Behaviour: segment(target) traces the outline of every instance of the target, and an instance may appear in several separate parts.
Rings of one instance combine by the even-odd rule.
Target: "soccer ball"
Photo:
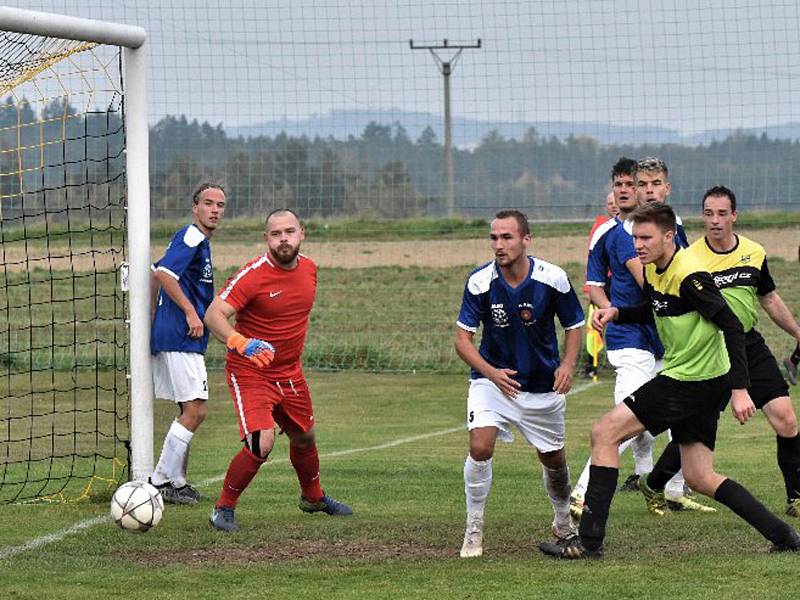
[[[137,481],[130,481],[120,486],[115,492],[111,501],[110,510],[113,521],[122,529],[134,532],[146,532],[158,524],[162,517],[164,506],[162,497],[158,490],[149,483]]]

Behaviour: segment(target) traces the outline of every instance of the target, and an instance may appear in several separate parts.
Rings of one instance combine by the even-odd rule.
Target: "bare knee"
[[[258,430],[247,435],[244,441],[245,445],[252,453],[260,458],[265,459],[269,456],[274,444],[274,430]]]
[[[469,453],[473,460],[480,461],[488,460],[492,458],[498,432],[496,428],[492,427],[483,427],[470,430],[470,449]]]
[[[195,432],[206,418],[208,411],[207,402],[203,400],[195,400],[181,404],[181,414],[178,418],[178,422],[191,432]]]
[[[594,448],[616,445],[619,443],[615,438],[607,420],[601,418],[601,419],[592,425],[591,434],[591,447]]]
[[[693,490],[708,497],[714,497],[716,490],[722,482],[724,478],[713,470],[700,470],[688,468],[684,464],[683,469],[683,473],[686,484]]]
[[[763,409],[770,423],[777,435],[787,438],[795,437],[798,433],[797,422],[797,418],[791,403],[791,400],[787,397],[782,397],[774,400],[765,405]]]
[[[469,453],[473,460],[478,461],[485,461],[491,459],[493,456],[494,445],[487,444],[483,443],[484,444],[471,444]]]
[[[539,459],[542,464],[549,469],[559,469],[566,465],[566,455],[563,448],[552,452],[539,452]]]

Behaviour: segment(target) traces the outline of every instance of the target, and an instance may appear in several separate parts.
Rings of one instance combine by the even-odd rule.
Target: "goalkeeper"
[[[230,279],[208,309],[204,322],[216,338],[226,343],[228,349],[226,365],[227,380],[234,403],[244,446],[232,459],[225,476],[220,497],[211,513],[211,525],[218,530],[230,532],[240,529],[233,514],[240,496],[253,479],[273,448],[275,423],[289,437],[289,457],[302,489],[298,508],[307,513],[320,512],[336,516],[352,515],[350,507],[325,495],[320,485],[318,453],[315,440],[312,402],[301,364],[301,357],[316,291],[317,267],[313,261],[298,253],[305,234],[297,215],[289,209],[279,209],[267,215],[265,236],[268,252],[246,264]],[[235,314],[235,329],[228,321]]]

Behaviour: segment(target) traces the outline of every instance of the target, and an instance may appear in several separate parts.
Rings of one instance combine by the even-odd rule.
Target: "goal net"
[[[127,473],[129,433],[126,303],[120,280],[126,258],[126,215],[124,99],[121,72],[121,52],[118,47],[0,30],[0,288],[0,502],[75,499],[114,484]]]

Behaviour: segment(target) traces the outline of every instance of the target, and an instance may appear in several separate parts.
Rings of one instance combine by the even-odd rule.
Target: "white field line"
[[[81,521],[73,525],[47,535],[36,538],[17,546],[11,546],[0,549],[0,560],[10,558],[24,552],[42,547],[61,540],[67,536],[103,523],[111,523],[109,515],[103,515]]]
[[[0,548],[0,560],[11,558],[21,553],[42,547],[60,541],[70,535],[109,521],[108,515],[102,515],[81,521],[73,525],[43,536],[32,539],[20,545]],[[320,458],[331,458],[386,449],[422,440],[458,432],[464,430],[464,425],[456,427],[398,439],[378,445],[330,452],[320,455]],[[223,474],[198,482],[196,487],[205,487],[223,480],[225,475]],[[571,389],[570,394],[580,393],[598,384],[595,382],[589,382]],[[288,462],[287,458],[281,458],[270,462],[277,464]]]

